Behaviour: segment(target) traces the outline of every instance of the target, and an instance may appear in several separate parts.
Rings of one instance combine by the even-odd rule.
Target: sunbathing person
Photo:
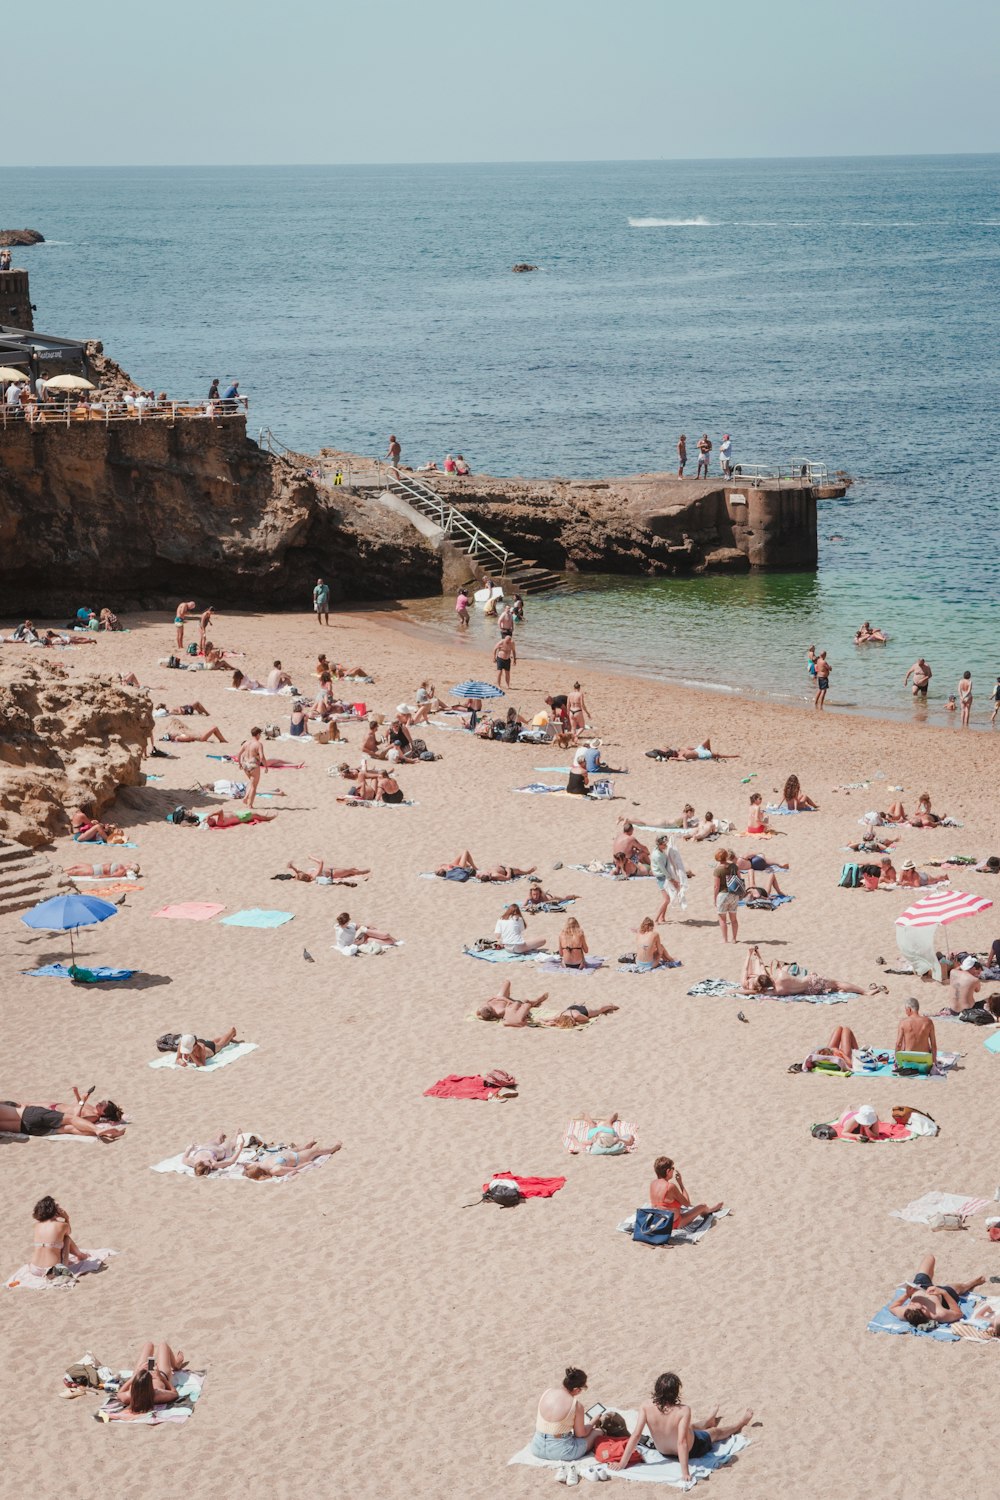
[[[587,1375],[576,1367],[567,1367],[561,1386],[545,1390],[538,1402],[535,1430],[531,1443],[531,1452],[536,1458],[548,1461],[573,1461],[584,1457],[604,1437],[603,1430],[588,1421],[580,1398],[587,1386]]]
[[[441,878],[462,881],[475,877],[484,883],[503,883],[535,873],[537,866],[522,868],[511,865],[499,864],[489,869],[479,869],[469,851],[464,849],[451,863],[437,868],[435,874]]]
[[[540,911],[549,911],[563,908],[566,903],[579,899],[575,893],[562,896],[557,896],[544,890],[542,886],[533,882],[529,887],[528,897],[524,904],[524,911],[530,914]]]
[[[425,722],[428,715],[447,711],[447,705],[437,696],[434,683],[426,679],[419,684],[415,694],[416,712],[414,716],[414,722]]]
[[[627,819],[623,822],[621,832],[613,839],[612,856],[617,878],[626,879],[641,875],[650,875],[650,850],[635,837],[633,823]]]
[[[271,1180],[295,1175],[304,1167],[319,1158],[334,1154],[341,1149],[342,1143],[338,1141],[329,1147],[319,1148],[314,1140],[301,1147],[293,1145],[261,1148],[262,1156],[244,1166],[243,1175],[252,1180]]]
[[[636,1424],[619,1461],[608,1466],[613,1472],[626,1469],[644,1431],[648,1428],[658,1452],[667,1458],[678,1458],[682,1482],[689,1483],[691,1478],[689,1463],[708,1455],[714,1443],[723,1441],[742,1431],[752,1419],[753,1411],[748,1409],[738,1423],[722,1426],[717,1408],[700,1424],[694,1424],[690,1407],[680,1404],[681,1382],[677,1375],[667,1372],[658,1377],[650,1400],[641,1406]]]
[[[193,1169],[194,1175],[201,1177],[235,1164],[244,1148],[245,1142],[243,1134],[239,1131],[233,1141],[227,1144],[226,1133],[221,1132],[204,1144],[193,1144],[187,1148],[182,1157],[182,1165]]]
[[[711,811],[707,810],[702,817],[691,830],[683,834],[684,840],[701,841],[714,837],[721,832],[718,823]]]
[[[72,1267],[72,1263],[86,1258],[73,1239],[68,1213],[50,1196],[45,1196],[36,1203],[33,1212],[35,1223],[31,1255],[28,1267],[30,1274],[39,1277],[48,1277],[56,1266]]]
[[[901,866],[898,881],[901,888],[917,888],[940,883],[948,883],[951,878],[947,875],[932,876],[918,869],[913,860],[905,860]]]
[[[818,995],[839,992],[861,994],[889,993],[886,986],[871,984],[866,991],[850,982],[825,978],[801,972],[793,974],[790,966],[778,960],[765,964],[756,945],[748,950],[741,981],[741,988],[745,994],[773,993],[777,995]]]
[[[725,754],[712,750],[710,739],[706,738],[699,745],[683,747],[676,749],[663,749],[647,752],[648,757],[660,760],[670,760],[677,759],[687,761],[703,760],[704,761],[715,760],[719,761],[740,758],[739,754]]]
[[[636,965],[646,971],[650,971],[658,967],[667,967],[674,963],[655,928],[654,919],[648,916],[642,919],[638,932],[635,960]]]
[[[208,716],[208,710],[201,702],[171,707],[161,703],[154,705],[153,718],[164,717],[171,715],[190,716],[194,714]]]
[[[587,940],[579,921],[571,915],[559,935],[558,944],[560,963],[563,968],[586,969],[586,955],[589,950]]]
[[[245,674],[240,669],[236,669],[233,673],[231,684],[232,688],[245,691],[259,691],[263,685]]]
[[[174,1379],[177,1372],[184,1369],[186,1362],[180,1349],[175,1353],[165,1341],[154,1346],[153,1341],[146,1341],[140,1348],[131,1377],[119,1387],[117,1398],[128,1410],[121,1415],[125,1418],[143,1416],[161,1405],[168,1405],[179,1399]]]
[[[179,1067],[204,1067],[216,1054],[235,1040],[237,1028],[232,1027],[228,1032],[214,1039],[200,1039],[192,1034],[184,1034],[180,1036],[174,1060]]]
[[[203,653],[203,660],[208,669],[233,672],[235,669],[232,663],[227,660],[222,650],[214,646],[211,641],[206,641]]]
[[[791,811],[818,810],[818,806],[812,799],[802,792],[799,780],[796,774],[791,774],[787,779],[783,789],[781,806]]]
[[[935,1255],[926,1255],[922,1260],[918,1271],[887,1310],[916,1329],[930,1324],[937,1325],[956,1323],[964,1319],[958,1299],[968,1294],[987,1280],[984,1274],[965,1282],[935,1284]]]
[[[76,1105],[72,1110],[58,1101],[42,1105],[0,1100],[0,1132],[38,1136],[55,1135],[70,1135],[91,1137],[110,1142],[124,1136],[123,1112],[113,1101],[103,1100],[94,1105],[88,1103],[92,1089],[84,1096],[74,1087]]]
[[[941,816],[933,812],[931,806],[931,799],[929,794],[925,793],[919,797],[916,812],[912,814],[908,821],[912,827],[934,827],[942,822]]]
[[[142,686],[138,677],[134,672],[123,673],[119,672],[119,681],[122,686],[129,686],[139,688]]]
[[[802,1071],[811,1072],[820,1064],[836,1063],[847,1072],[853,1071],[853,1052],[860,1049],[858,1041],[853,1031],[849,1027],[840,1025],[834,1028],[829,1044],[817,1048],[808,1055],[802,1065]]]
[[[255,809],[247,809],[240,812],[228,812],[221,810],[211,812],[204,819],[205,826],[212,829],[224,829],[243,824],[252,825],[265,822],[273,821],[276,814],[266,814],[259,812]]]
[[[654,1177],[649,1189],[650,1206],[674,1213],[674,1230],[683,1229],[696,1220],[711,1214],[717,1213],[725,1206],[721,1202],[713,1206],[702,1204],[692,1205],[680,1175],[672,1159],[664,1156],[656,1159],[654,1163]]]
[[[895,1047],[896,1053],[923,1054],[930,1055],[933,1064],[937,1062],[937,1047],[935,1026],[931,1018],[921,1015],[919,1001],[914,997],[907,997],[904,1002],[904,1014],[899,1023]]]
[[[540,1026],[558,1029],[572,1029],[576,1026],[585,1024],[590,1020],[602,1015],[614,1013],[620,1008],[616,1005],[608,1003],[598,1006],[590,1006],[580,1003],[573,1003],[555,1016],[537,1021]]]
[[[137,877],[140,873],[139,863],[131,863],[107,862],[89,864],[79,863],[63,868],[68,876],[78,878],[124,878]]]
[[[361,751],[363,755],[378,759],[386,759],[388,745],[378,736],[379,722],[378,718],[371,718],[368,722],[368,731],[361,744]]]
[[[72,812],[70,817],[73,839],[77,842],[106,842],[109,830],[105,825],[92,819],[84,807],[80,807]]]
[[[518,1001],[511,996],[511,981],[504,981],[497,993],[477,1008],[476,1014],[479,1019],[487,1021],[500,1021],[505,1027],[522,1028],[532,1023],[531,1012],[543,1004],[548,997],[547,991],[535,999]]]
[[[581,1121],[587,1128],[584,1144],[584,1148],[589,1154],[607,1156],[624,1154],[636,1138],[631,1134],[619,1134],[615,1128],[620,1119],[618,1112],[612,1114],[593,1118],[585,1114],[580,1116]]]
[[[394,947],[398,941],[389,934],[352,922],[349,913],[343,911],[336,919],[334,934],[334,947],[348,956],[356,956],[360,948],[367,943],[379,943]]]
[[[293,861],[289,861],[287,868],[293,872],[296,880],[310,883],[315,881],[326,882],[339,881],[358,876],[366,878],[371,874],[371,869],[348,867],[341,868],[326,864],[320,856],[309,856],[317,868],[311,872],[299,870]]]
[[[766,901],[775,896],[781,897],[786,894],[780,888],[776,875],[772,872],[767,875],[766,879],[747,884],[745,900],[750,903]]]
[[[506,907],[495,925],[495,935],[499,940],[500,946],[510,952],[521,954],[536,951],[545,947],[545,938],[540,936],[530,938],[526,937],[526,925],[520,908],[515,902]]]
[[[185,730],[179,726],[159,736],[161,741],[180,743],[205,742],[215,739],[225,744],[226,738],[217,726],[212,726],[203,732],[197,733]]]

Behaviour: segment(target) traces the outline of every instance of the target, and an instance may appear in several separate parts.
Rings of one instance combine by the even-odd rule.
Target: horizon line
[[[179,161],[175,162],[48,162],[0,164],[0,171],[18,172],[56,170],[173,170],[178,168],[201,170],[234,169],[267,169],[280,170],[312,168],[431,167],[622,165],[661,163],[682,164],[713,162],[769,162],[911,160],[949,160],[1000,156],[1000,150],[939,152],[859,152],[847,153],[739,155],[552,158],[492,158],[453,160],[372,161],[230,162]]]

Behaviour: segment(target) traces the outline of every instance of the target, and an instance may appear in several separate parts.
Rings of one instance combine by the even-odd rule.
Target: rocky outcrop
[[[30,246],[44,242],[44,236],[38,231],[31,229],[23,229],[19,230],[0,230],[0,247]]]
[[[5,612],[68,618],[79,604],[109,605],[120,614],[134,608],[172,607],[180,597],[241,606],[307,607],[316,578],[324,575],[337,598],[379,599],[439,592],[442,558],[428,542],[399,519],[371,510],[347,490],[320,488],[302,462],[265,453],[247,437],[243,417],[207,418],[194,414],[177,420],[17,424],[0,431],[0,582]]]
[[[536,271],[539,269],[537,265],[526,263],[518,263],[512,266],[512,272],[517,273],[524,273]]]
[[[30,660],[4,659],[0,676],[0,831],[11,841],[33,848],[69,831],[69,811],[82,805],[99,813],[113,801],[120,786],[143,785],[142,753],[153,725],[149,698],[114,685],[105,678],[87,677],[70,682],[61,664],[36,659],[32,648],[9,648],[32,655]]]

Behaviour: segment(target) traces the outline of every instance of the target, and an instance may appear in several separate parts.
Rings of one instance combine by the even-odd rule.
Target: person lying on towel
[[[939,1285],[935,1283],[935,1255],[927,1255],[922,1260],[918,1271],[904,1287],[903,1292],[887,1309],[890,1313],[916,1328],[961,1322],[964,1317],[958,1300],[986,1281],[984,1274],[965,1282]]]

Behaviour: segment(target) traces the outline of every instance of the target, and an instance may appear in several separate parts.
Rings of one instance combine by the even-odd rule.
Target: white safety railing
[[[462,538],[470,555],[484,555],[500,565],[501,575],[505,574],[511,554],[500,542],[486,533],[459,510],[427,486],[406,476],[401,475],[390,480],[388,488],[398,493],[402,492],[425,515],[437,522],[445,534]]]
[[[88,422],[101,424],[159,421],[175,422],[181,419],[210,419],[246,418],[247,398],[239,397],[231,401],[179,400],[166,401],[134,400],[130,405],[120,398],[98,393],[85,393],[87,399],[51,400],[21,404],[0,403],[0,429],[28,426],[36,427],[67,426]]]
[[[826,465],[803,459],[793,459],[785,463],[751,463],[742,461],[734,465],[731,480],[738,483],[747,483],[757,486],[767,482],[791,482],[807,486],[820,486],[829,483],[829,472]]]

